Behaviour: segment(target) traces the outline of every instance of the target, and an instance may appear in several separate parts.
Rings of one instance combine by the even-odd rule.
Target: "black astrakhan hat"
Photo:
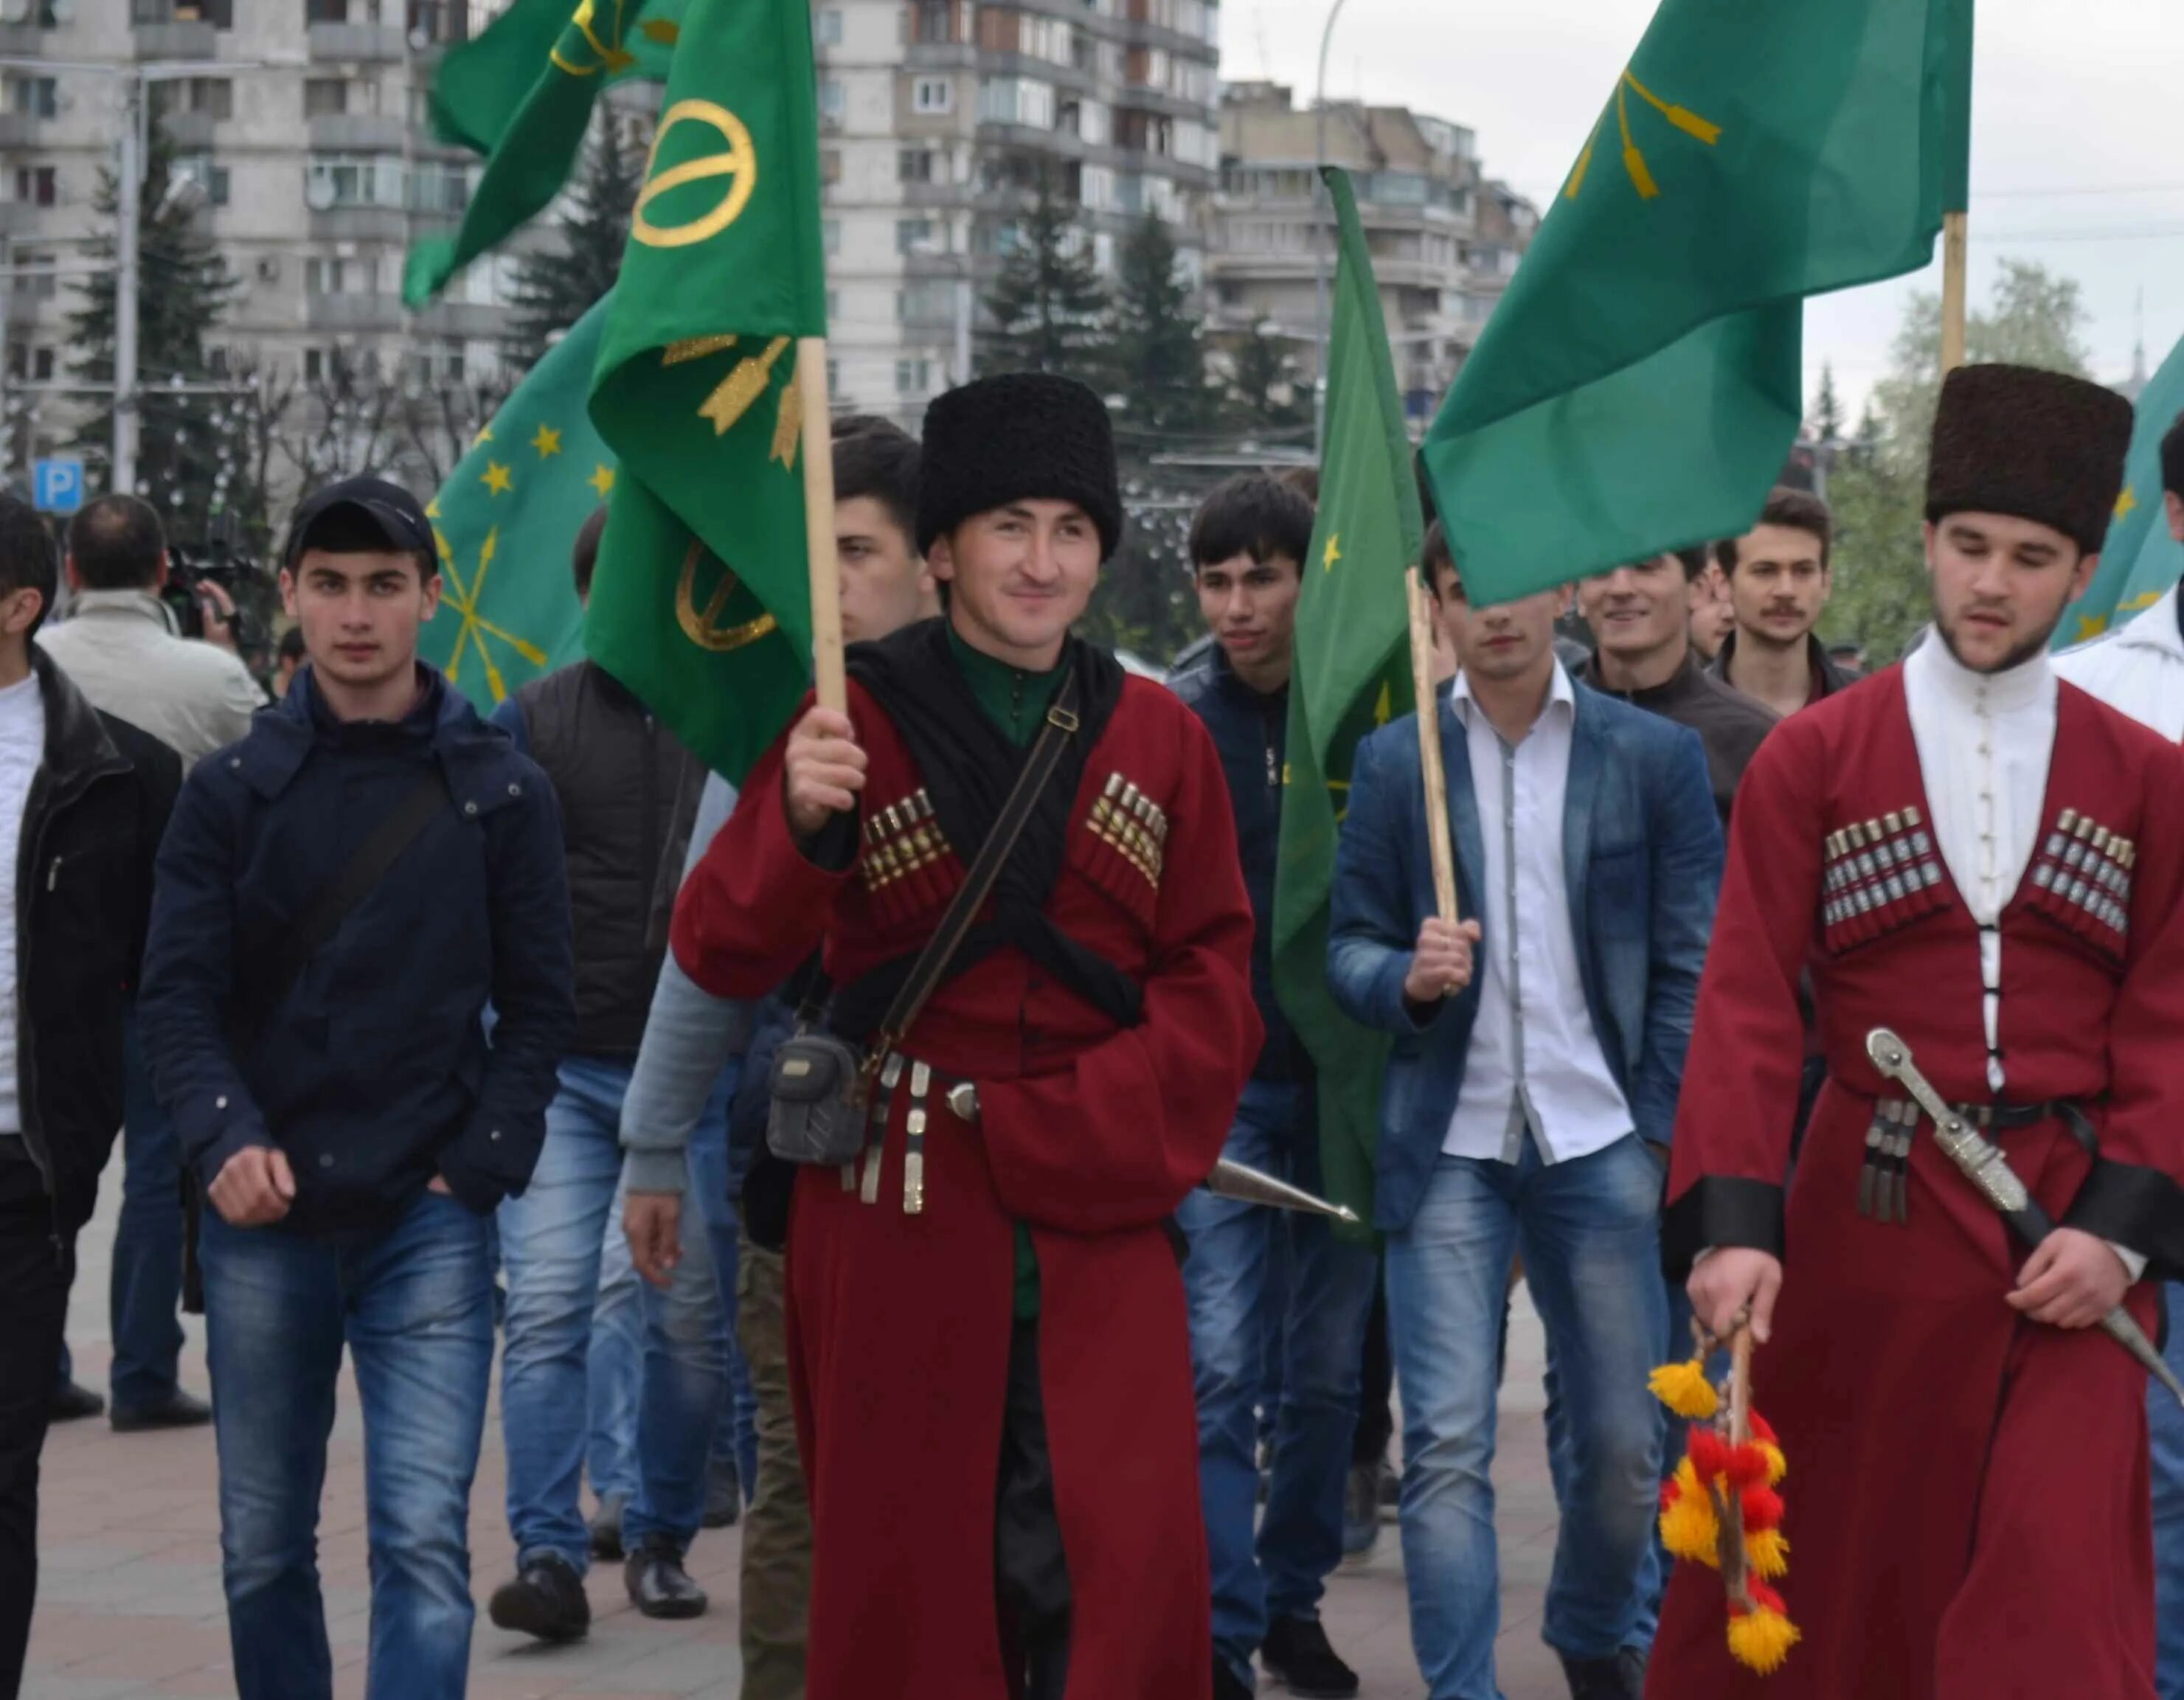
[[[1019,372],[978,379],[940,395],[928,406],[923,429],[917,541],[922,552],[966,518],[1024,499],[1074,501],[1091,517],[1100,534],[1103,560],[1112,555],[1121,538],[1123,512],[1112,427],[1105,404],[1093,390],[1075,378]]]
[[[1986,512],[2033,520],[2068,535],[2089,555],[2100,549],[2122,488],[2135,417],[2131,404],[2115,392],[2074,376],[2014,365],[1983,365],[1962,367],[1949,375],[1942,388],[1933,429],[1926,510],[1930,522],[1951,513]]]

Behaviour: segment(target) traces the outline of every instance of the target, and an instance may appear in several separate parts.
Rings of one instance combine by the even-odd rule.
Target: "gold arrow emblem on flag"
[[[719,621],[740,583],[736,573],[724,566],[701,611],[696,605],[695,593],[698,564],[707,553],[702,543],[692,542],[680,571],[676,595],[676,617],[685,636],[699,647],[713,654],[730,653],[777,631],[777,623],[770,611],[751,620],[722,625]]]
[[[1627,67],[1616,89],[1615,107],[1625,170],[1641,199],[1652,200],[1662,193],[1641,149],[1636,144],[1630,120],[1628,98],[1633,92],[1662,114],[1671,125],[1711,148],[1718,143],[1722,127],[1682,106],[1665,101],[1643,85]],[[1572,171],[1564,192],[1567,199],[1577,199],[1586,181],[1597,140],[1598,120]]]

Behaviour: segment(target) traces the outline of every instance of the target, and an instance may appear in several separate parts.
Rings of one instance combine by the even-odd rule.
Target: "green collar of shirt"
[[[1043,673],[1020,669],[977,649],[963,639],[950,623],[946,631],[950,651],[983,711],[1012,743],[1020,747],[1028,744],[1040,725],[1062,679],[1063,663]]]

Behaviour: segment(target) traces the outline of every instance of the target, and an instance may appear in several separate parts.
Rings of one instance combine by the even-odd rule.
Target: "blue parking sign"
[[[34,462],[33,477],[34,504],[40,511],[71,516],[81,507],[84,496],[83,462],[78,458],[42,459]]]

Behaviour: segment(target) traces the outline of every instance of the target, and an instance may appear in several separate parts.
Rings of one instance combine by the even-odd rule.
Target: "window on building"
[[[332,23],[345,23],[350,21],[350,0],[305,0],[305,17],[307,24]]]
[[[132,0],[131,18],[132,24],[206,23],[220,29],[232,28],[233,0]],[[52,8],[49,3],[41,9],[49,12]]]
[[[822,182],[827,185],[838,184],[843,175],[842,154],[840,148],[823,148],[821,152],[822,172]]]
[[[4,81],[5,111],[38,119],[53,119],[58,113],[58,82],[53,77],[9,75]]]
[[[897,320],[904,325],[930,328],[953,325],[956,313],[958,284],[952,279],[927,279],[912,281],[897,293]]]
[[[412,212],[452,216],[460,215],[466,209],[473,183],[472,171],[482,168],[447,162],[420,162],[410,170],[408,205]]]
[[[924,358],[913,359],[899,359],[896,363],[896,387],[898,394],[905,397],[925,396],[931,389],[932,361]]]
[[[398,154],[315,153],[309,156],[306,167],[306,202],[313,209],[371,205],[401,208],[404,203],[404,162]]]
[[[338,77],[307,78],[304,83],[304,109],[306,119],[341,115],[347,111],[348,80]]]
[[[933,150],[906,148],[900,151],[898,158],[898,181],[904,183],[930,183],[935,181],[935,155]]]
[[[215,164],[209,155],[196,154],[177,157],[172,168],[176,176],[196,182],[204,192],[209,204],[218,207],[230,205],[231,180],[229,168]]]
[[[936,241],[934,220],[928,218],[911,218],[896,220],[896,248],[899,254],[928,254],[943,251],[943,246]]]
[[[822,123],[832,126],[839,126],[844,120],[846,109],[846,91],[841,81],[832,77],[820,80],[818,86],[818,110]]]
[[[839,219],[823,219],[822,223],[822,248],[825,255],[831,257],[839,254],[841,230]]]
[[[843,40],[844,16],[839,9],[825,9],[814,14],[814,42],[820,46],[839,46]]]
[[[409,31],[412,36],[431,43],[452,44],[466,41],[473,35],[472,0],[410,0],[408,8]],[[482,15],[475,21],[480,29],[489,20]]]
[[[58,202],[58,184],[56,167],[46,166],[18,166],[15,170],[14,198],[20,203],[42,207],[53,207]]]
[[[55,256],[50,252],[17,250],[14,256],[18,274],[14,280],[15,288],[32,299],[53,299],[58,293],[58,278],[53,274],[56,264]]]
[[[920,77],[914,81],[912,104],[914,112],[923,114],[946,114],[953,110],[953,82],[950,79]]]
[[[317,382],[322,381],[326,373],[326,363],[323,350],[315,348],[304,349],[302,361],[303,376],[306,382]]]
[[[31,351],[30,378],[34,382],[53,382],[57,376],[57,351],[52,345],[40,345]]]

